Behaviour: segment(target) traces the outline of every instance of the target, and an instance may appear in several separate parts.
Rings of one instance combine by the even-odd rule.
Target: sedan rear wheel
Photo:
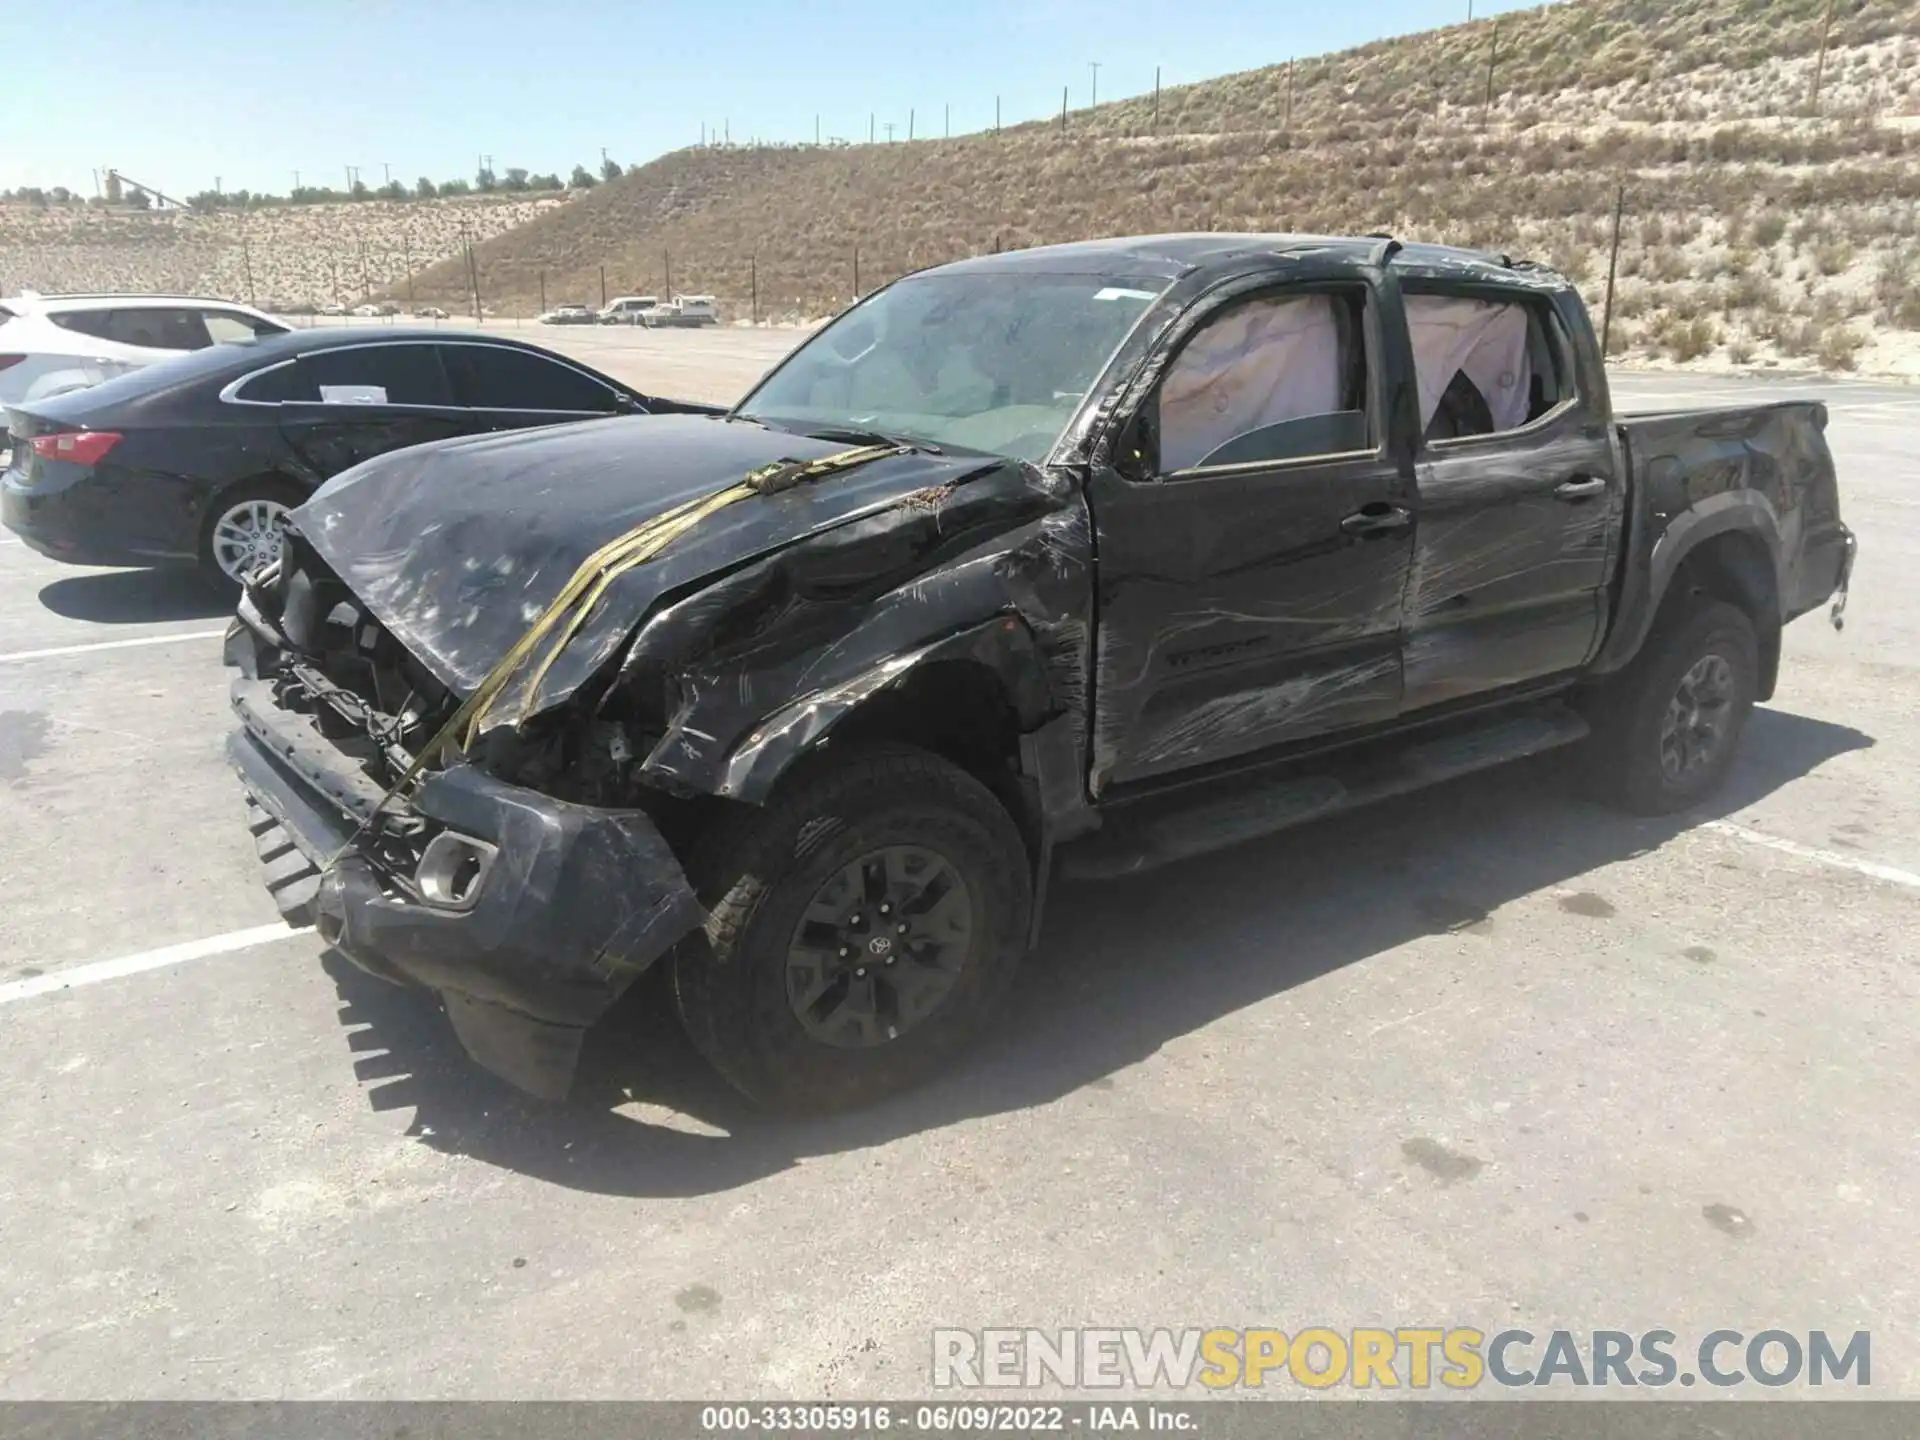
[[[286,514],[299,503],[301,497],[288,486],[271,483],[237,489],[217,500],[207,524],[202,546],[201,565],[208,579],[228,590],[237,589],[244,577],[279,558],[281,543],[281,523]]]

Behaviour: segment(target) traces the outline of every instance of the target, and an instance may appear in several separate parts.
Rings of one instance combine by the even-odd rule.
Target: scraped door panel
[[[1161,462],[1159,479],[1136,484],[1111,473],[1094,476],[1089,495],[1097,529],[1099,592],[1092,789],[1097,793],[1394,717],[1401,703],[1400,619],[1413,543],[1410,479],[1378,443],[1378,388],[1368,368],[1365,296],[1356,289],[1323,293],[1288,290],[1229,304],[1177,354],[1148,413]]]

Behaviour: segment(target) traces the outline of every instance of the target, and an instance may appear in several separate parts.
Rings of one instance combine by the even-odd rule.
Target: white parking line
[[[274,923],[129,955],[64,968],[53,973],[0,983],[0,1006],[200,959],[253,948],[311,932],[310,928],[295,929],[283,923]],[[1782,853],[1920,891],[1920,874],[1866,859],[1801,844],[1726,821],[1706,821],[1700,828]]]
[[[217,639],[225,635],[225,629],[218,629],[115,640],[0,654],[0,664],[28,661],[125,648],[141,647],[187,641]]]
[[[1920,891],[1920,874],[1839,852],[1804,845],[1726,821],[1707,821],[1702,828],[1783,853]]]
[[[205,957],[252,948],[297,935],[312,933],[307,929],[296,930],[281,922],[111,959],[81,964],[51,973],[0,984],[0,1006],[46,994],[120,978]]]

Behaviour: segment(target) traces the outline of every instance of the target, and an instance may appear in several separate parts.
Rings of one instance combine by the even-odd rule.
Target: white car
[[[221,343],[249,343],[264,336],[284,333],[288,327],[248,306],[203,298],[105,294],[45,296],[29,293],[0,300],[0,406],[82,389],[119,374]]]

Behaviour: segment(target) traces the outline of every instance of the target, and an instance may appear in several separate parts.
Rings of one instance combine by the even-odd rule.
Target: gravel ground
[[[1572,799],[1554,763],[1532,763],[1118,885],[1061,887],[1003,1035],[954,1074],[893,1104],[823,1122],[775,1122],[746,1111],[696,1059],[644,984],[592,1043],[579,1095],[563,1108],[522,1099],[467,1065],[432,1004],[330,960],[312,935],[278,935],[220,748],[227,725],[216,610],[176,576],[64,568],[0,539],[0,1087],[0,1398],[906,1396],[927,1391],[933,1326],[1472,1325],[1476,1327],[1872,1331],[1874,1395],[1920,1397],[1920,1299],[1911,1268],[1920,1076],[1913,1063],[1920,849],[1920,393],[1865,385],[1820,385],[1862,554],[1846,633],[1810,617],[1789,630],[1780,694],[1756,715],[1729,790],[1710,811],[1669,822],[1632,821]],[[726,399],[777,357],[794,332],[540,332],[539,337],[660,392]],[[1756,382],[1626,377],[1622,405],[1714,403],[1783,392]]]

